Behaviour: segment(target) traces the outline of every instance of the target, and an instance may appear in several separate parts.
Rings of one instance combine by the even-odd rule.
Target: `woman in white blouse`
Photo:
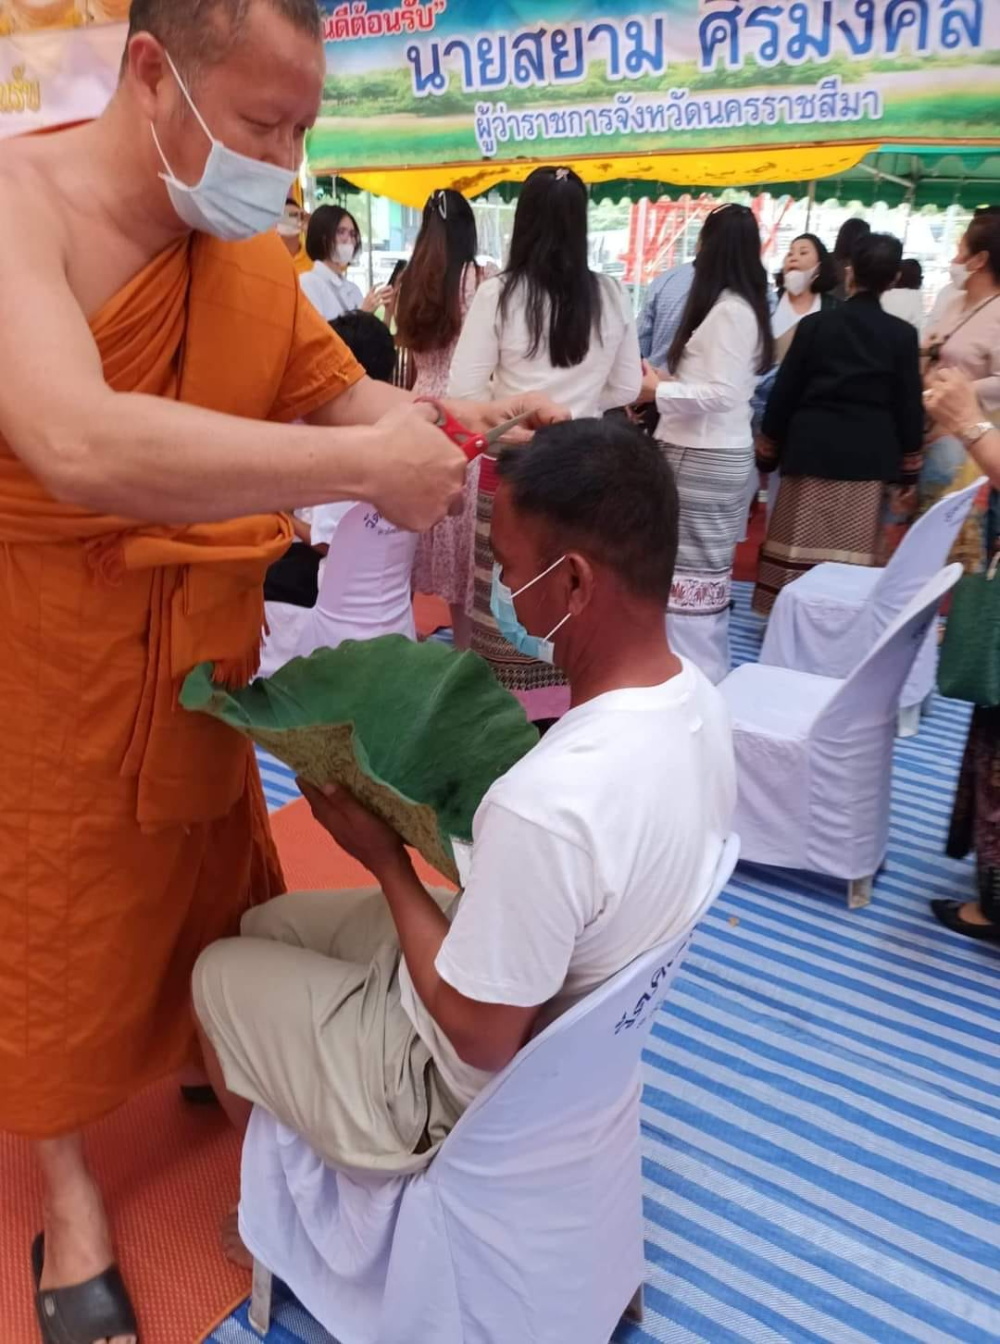
[[[758,378],[772,366],[774,342],[769,308],[767,277],[760,258],[760,238],[755,216],[746,206],[727,205],[714,210],[704,225],[695,264],[695,277],[680,326],[668,354],[668,369],[662,372],[646,365],[642,399],[655,402],[660,413],[658,434],[676,475],[681,507],[678,559],[669,607],[668,632],[675,652],[692,660],[716,683],[729,672],[729,610],[733,562],[742,527],[747,482],[754,467],[750,404]]]
[[[306,251],[314,263],[313,268],[300,276],[300,284],[304,294],[327,321],[334,321],[345,313],[357,310],[373,313],[387,302],[393,292],[390,288],[376,287],[365,297],[358,286],[347,278],[348,268],[356,259],[361,249],[361,236],[356,222],[350,213],[338,206],[322,205],[311,216],[306,239]]]
[[[580,419],[635,402],[642,376],[635,321],[630,302],[615,280],[591,271],[588,264],[586,187],[574,172],[564,168],[540,168],[526,180],[519,199],[507,268],[500,276],[481,284],[472,305],[452,363],[449,391],[451,397],[498,398],[542,390]]]
[[[640,392],[642,370],[636,327],[630,303],[615,281],[590,270],[588,256],[587,190],[579,177],[568,168],[537,168],[527,179],[519,197],[507,269],[498,277],[482,282],[473,301],[452,362],[449,389],[450,397],[494,399],[541,390],[579,418],[601,415],[604,410],[633,403]],[[476,529],[472,648],[488,660],[499,679],[519,697],[533,720],[557,718],[568,706],[568,692],[561,674],[550,666],[522,657],[501,637],[489,609],[493,559],[489,536],[496,477],[493,459],[484,459],[480,470]]]

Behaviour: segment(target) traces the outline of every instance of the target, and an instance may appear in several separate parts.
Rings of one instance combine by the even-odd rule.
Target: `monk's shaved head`
[[[129,38],[140,32],[148,32],[161,42],[179,66],[189,71],[215,64],[224,59],[241,40],[251,13],[256,6],[266,7],[282,16],[302,32],[319,39],[323,30],[317,0],[132,0],[130,19]]]

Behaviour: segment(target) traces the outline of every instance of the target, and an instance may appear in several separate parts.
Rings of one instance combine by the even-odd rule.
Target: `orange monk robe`
[[[283,891],[255,762],[245,740],[204,716],[187,715],[175,703],[180,682],[193,665],[212,659],[220,675],[237,684],[252,675],[258,656],[264,571],[292,539],[289,519],[279,514],[184,528],[139,526],[56,503],[0,439],[0,702],[4,711],[0,781],[0,1128],[35,1137],[60,1135],[97,1118],[188,1059],[193,1044],[188,985],[194,960],[209,942],[234,933],[247,905]],[[162,396],[245,417],[289,422],[330,401],[362,376],[362,370],[301,294],[289,255],[276,236],[231,246],[198,235],[161,254],[90,323],[111,388]]]
[[[301,275],[312,270],[314,265],[306,250],[304,244],[300,243],[300,249],[293,262],[297,275]]]

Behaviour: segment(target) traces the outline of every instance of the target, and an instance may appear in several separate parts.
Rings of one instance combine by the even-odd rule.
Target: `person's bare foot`
[[[47,1194],[44,1213],[45,1251],[40,1290],[54,1290],[81,1284],[99,1275],[112,1266],[115,1261],[108,1222],[99,1190],[87,1172],[81,1171],[61,1184],[60,1190]],[[95,1340],[93,1344],[137,1344],[135,1335],[126,1335],[107,1340]]]
[[[238,1209],[234,1208],[225,1218],[222,1225],[222,1243],[224,1252],[229,1260],[242,1268],[252,1272],[253,1268],[253,1258],[241,1239],[238,1224]]]
[[[989,926],[993,922],[984,915],[977,901],[970,901],[963,905],[958,912],[961,919],[967,923],[985,926]]]

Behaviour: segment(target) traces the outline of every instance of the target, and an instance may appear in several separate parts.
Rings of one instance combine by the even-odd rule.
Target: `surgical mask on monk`
[[[166,186],[173,207],[180,219],[191,228],[227,241],[240,241],[271,231],[283,217],[289,192],[297,176],[296,171],[261,162],[231,150],[213,137],[190,95],[169,54],[164,54],[182,92],[203,131],[212,144],[200,182],[190,186],[180,181],[173,172],[160,144],[155,127],[150,123],[155,145],[167,172],[159,174]]]
[[[552,665],[554,661],[553,637],[568,621],[573,613],[569,613],[543,638],[529,634],[518,618],[514,604],[514,600],[562,564],[566,557],[562,556],[514,594],[501,578],[502,570],[500,564],[494,563],[491,598],[491,611],[502,636],[522,655]]]
[[[792,270],[786,273],[784,279],[785,288],[791,297],[799,297],[810,287],[818,273],[818,266],[809,272]]]

